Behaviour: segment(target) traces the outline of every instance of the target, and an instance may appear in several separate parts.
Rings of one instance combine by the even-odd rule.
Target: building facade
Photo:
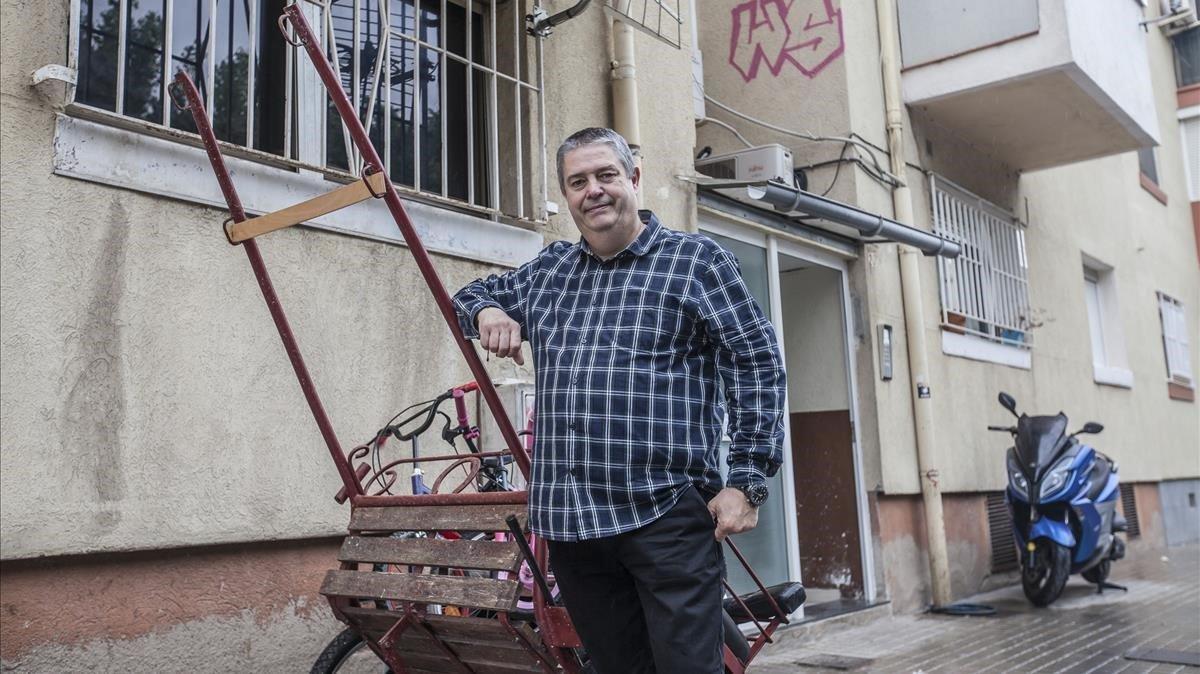
[[[525,32],[530,0],[355,1],[303,4],[371,131],[448,288],[517,265],[550,241],[578,236],[558,192],[552,152],[561,138],[584,126],[615,125],[640,146],[645,203],[671,227],[709,234],[738,255],[746,280],[781,335],[789,374],[788,445],[759,527],[740,541],[766,581],[803,580],[815,607],[890,602],[894,611],[918,610],[930,597],[914,403],[928,394],[934,422],[931,460],[943,496],[953,594],[959,597],[1010,580],[1001,518],[989,517],[1005,484],[1004,441],[984,429],[1004,419],[997,392],[1014,394],[1023,410],[1105,423],[1094,444],[1121,464],[1127,517],[1136,508],[1142,546],[1196,540],[1200,420],[1194,400],[1200,297],[1197,29],[1167,36],[1181,21],[1152,22],[1160,8],[1116,0],[1101,20],[1080,0],[1029,0],[1001,21],[980,2],[953,25],[927,2],[904,1],[888,23],[870,3],[757,0],[647,3],[653,20],[631,35],[600,2],[539,38]],[[248,210],[267,213],[354,180],[358,164],[311,68],[275,28],[283,0],[66,0],[50,3],[2,3],[4,38],[0,43],[0,260],[3,264],[0,450],[3,663],[36,671],[265,668],[304,669],[339,628],[316,589],[334,559],[348,509],[332,500],[339,484],[244,260],[222,235],[223,200],[185,114],[173,109],[164,82],[182,68],[200,84]],[[335,428],[346,448],[367,439],[398,410],[471,377],[383,205],[367,203],[262,238],[263,253]],[[930,364],[923,390],[911,385],[898,244],[766,203],[751,188],[722,186],[697,169],[697,157],[776,143],[789,150],[797,170],[790,186],[893,219],[896,184],[912,190],[913,226],[961,243],[963,255],[920,261],[921,322]],[[890,22],[898,25],[906,171],[889,168],[881,47]],[[532,380],[529,370],[491,361],[496,379]]]

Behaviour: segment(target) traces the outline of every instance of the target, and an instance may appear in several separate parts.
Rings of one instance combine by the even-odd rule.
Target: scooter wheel
[[[1060,596],[1070,574],[1070,550],[1047,539],[1039,539],[1035,542],[1034,561],[1032,567],[1025,556],[1022,563],[1022,587],[1027,598],[1036,606],[1043,607],[1052,603]]]

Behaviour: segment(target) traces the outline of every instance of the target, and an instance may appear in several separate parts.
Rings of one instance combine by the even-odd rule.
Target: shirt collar
[[[645,254],[649,251],[662,229],[662,225],[655,214],[649,210],[644,209],[638,211],[638,216],[645,226],[643,230],[627,247],[610,258],[615,259],[627,253],[639,257]],[[579,244],[581,251],[596,258],[601,259],[592,250],[587,241],[581,237]]]

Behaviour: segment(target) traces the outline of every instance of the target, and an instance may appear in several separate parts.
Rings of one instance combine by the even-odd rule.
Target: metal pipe
[[[962,249],[958,244],[938,236],[846,204],[777,183],[747,186],[747,193],[752,198],[765,201],[783,212],[797,211],[816,216],[844,225],[852,227],[869,236],[878,236],[906,244],[921,251],[927,255],[937,255],[949,258],[957,257]]]
[[[543,37],[549,34],[549,30],[581,14],[587,7],[590,3],[590,0],[580,0],[574,5],[566,9],[537,21],[531,26],[530,31]]]
[[[614,19],[612,23],[613,59],[611,66],[611,80],[613,115],[613,129],[624,137],[636,156],[641,156],[640,130],[634,45],[634,29],[623,21]]]
[[[901,245],[898,249],[904,314],[920,483],[924,509],[933,602],[935,607],[948,605],[952,599],[946,537],[937,456],[934,414],[931,395],[920,272],[920,259],[913,248]],[[876,0],[888,142],[892,171],[896,176],[903,176],[906,169],[903,138],[904,121],[900,82],[899,47],[895,0]],[[907,183],[903,182],[892,190],[895,218],[902,223],[914,223],[912,196]]]
[[[633,154],[637,167],[643,168],[644,158],[640,136],[640,127],[634,45],[634,29],[628,24],[618,19],[613,19],[611,24],[613,47],[613,60],[611,64],[611,81],[613,120],[613,129],[625,138]],[[644,190],[638,190],[637,195],[638,207],[644,205]]]

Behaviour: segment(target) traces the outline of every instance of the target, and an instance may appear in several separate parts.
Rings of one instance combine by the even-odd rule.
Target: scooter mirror
[[[998,398],[1000,404],[1011,413],[1015,416],[1017,416],[1015,399],[1010,395],[1004,392],[1000,392]]]
[[[1092,434],[1099,434],[1104,428],[1102,424],[1095,422],[1087,422],[1079,433]]]

